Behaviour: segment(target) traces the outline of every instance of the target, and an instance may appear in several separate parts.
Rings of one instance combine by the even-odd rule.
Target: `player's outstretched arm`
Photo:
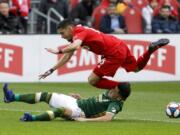
[[[82,44],[82,40],[76,39],[78,40],[76,40],[72,43],[68,45],[64,48],[59,50],[59,49],[45,48],[46,51],[53,54],[61,54],[73,52],[79,48],[80,48],[81,44]]]
[[[86,118],[80,117],[75,119],[75,121],[85,122],[86,121],[100,121],[104,122],[111,121],[113,118],[114,114],[108,113],[104,114],[106,115],[100,117],[94,118]]]
[[[46,48],[45,49],[46,51],[51,53],[54,54],[59,54],[59,50],[58,49]]]
[[[80,99],[82,98],[80,94],[76,93],[69,93],[69,96],[74,97],[74,98],[79,100]]]
[[[48,76],[52,74],[55,70],[61,67],[66,63],[67,63],[74,53],[74,50],[73,52],[67,53],[63,55],[55,66],[44,73],[40,75],[39,74],[39,79],[44,79]]]
[[[63,53],[61,54],[66,53],[73,52],[79,48],[81,47],[82,42],[83,41],[78,39],[76,40],[72,43],[64,48],[60,50],[59,49],[59,54],[60,54]]]

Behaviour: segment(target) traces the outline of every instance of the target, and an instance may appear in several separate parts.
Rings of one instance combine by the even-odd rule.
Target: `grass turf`
[[[0,101],[0,135],[39,135],[37,134],[44,135],[94,135],[92,134],[101,135],[159,135],[157,134],[166,135],[180,135],[180,119],[172,119],[168,118],[165,114],[165,108],[167,104],[171,101],[175,101],[180,102],[180,82],[173,82],[151,83],[132,83],[132,94],[126,102],[124,106],[123,111],[119,113],[114,121],[110,122],[76,122],[66,121],[59,119],[49,122],[27,122],[29,123],[20,122],[19,119],[23,113],[27,111],[35,113],[40,113],[37,111],[44,111],[50,108],[46,104],[40,103],[35,105],[31,105],[23,103],[14,103],[6,104]],[[10,86],[14,91],[16,93],[32,93],[40,91],[61,92],[67,94],[72,92],[75,93],[75,92],[79,93],[84,97],[88,97],[99,94],[103,90],[98,90],[84,83],[24,83],[19,84],[11,84]],[[2,101],[3,96],[1,91],[0,96]]]

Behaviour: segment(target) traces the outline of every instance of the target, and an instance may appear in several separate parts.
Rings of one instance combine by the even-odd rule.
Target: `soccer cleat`
[[[22,121],[33,121],[33,118],[31,114],[27,112],[25,113],[24,114],[20,119]]]
[[[149,52],[151,52],[151,53],[155,51],[159,48],[166,45],[170,42],[169,39],[163,38],[165,39],[159,39],[158,41],[152,42],[149,46]]]
[[[13,91],[8,89],[8,85],[6,82],[3,86],[4,100],[5,103],[8,103],[14,101],[14,95]]]

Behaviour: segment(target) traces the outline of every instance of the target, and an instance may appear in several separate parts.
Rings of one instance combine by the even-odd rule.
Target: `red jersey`
[[[113,36],[106,34],[103,33],[94,29],[88,27],[80,26],[82,25],[78,25],[74,27],[73,34],[73,41],[78,39],[82,40],[82,47],[89,50],[90,51],[94,52],[96,54],[100,55],[104,55],[106,57],[114,57],[119,56],[119,50],[121,50],[120,52],[122,52],[124,54],[123,52],[127,50],[127,46],[125,45],[123,41]]]

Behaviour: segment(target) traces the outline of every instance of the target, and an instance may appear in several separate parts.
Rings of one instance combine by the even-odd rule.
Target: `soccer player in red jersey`
[[[103,56],[102,60],[95,68],[88,78],[88,82],[92,85],[98,88],[105,89],[110,89],[115,88],[118,84],[120,82],[110,80],[105,78],[104,77],[104,76],[108,76],[113,77],[118,69],[120,67],[124,68],[127,72],[137,72],[143,69],[146,65],[152,53],[161,47],[168,44],[170,40],[166,39],[161,39],[155,42],[150,43],[149,48],[146,52],[136,60],[128,48],[128,47],[124,41],[115,37],[111,35],[108,35],[91,28],[82,26],[80,25],[75,26],[72,22],[68,20],[64,20],[59,24],[58,28],[58,32],[61,34],[62,38],[63,38],[71,42],[69,45],[62,49],[58,50],[53,49],[49,48],[46,48],[47,51],[54,54],[64,54],[64,56],[60,58],[60,59],[56,65],[52,68],[39,76],[40,79],[43,79],[52,74],[54,70],[61,67],[67,62],[69,61],[75,51],[81,47],[90,51],[94,52],[95,54]]]

